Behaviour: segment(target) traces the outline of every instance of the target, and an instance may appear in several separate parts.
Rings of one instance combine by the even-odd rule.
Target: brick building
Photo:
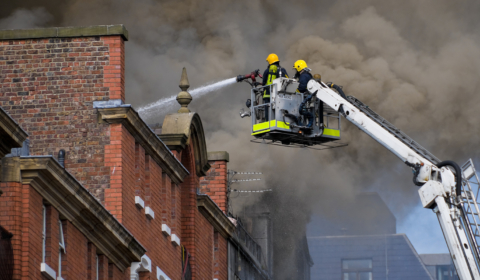
[[[189,111],[188,79],[184,70],[180,85],[182,90],[177,99],[182,106],[178,113],[167,115],[160,131],[153,131],[125,101],[124,72],[124,44],[129,35],[123,25],[53,28],[25,30],[0,30],[0,108],[0,152],[1,160],[0,185],[3,193],[0,197],[0,224],[2,232],[0,259],[9,260],[0,274],[0,279],[132,279],[227,279],[228,261],[227,247],[235,232],[235,226],[225,214],[226,196],[226,157],[215,153],[208,154],[201,120],[198,114]],[[18,148],[27,136],[29,141],[28,147],[5,156],[11,148]],[[216,178],[204,177],[213,165],[215,171],[208,173]]]

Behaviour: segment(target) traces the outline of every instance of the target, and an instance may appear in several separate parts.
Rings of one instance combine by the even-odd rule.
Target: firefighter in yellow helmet
[[[272,52],[266,59],[269,65],[264,72],[263,77],[263,86],[269,85],[277,78],[281,76],[288,78],[288,75],[285,69],[280,66],[280,62],[278,56]],[[263,103],[265,104],[270,103],[270,89],[269,87],[265,89],[263,96]],[[265,111],[266,109],[265,116],[267,122],[268,120],[268,116],[269,106],[265,106]]]
[[[306,107],[306,103],[312,99],[313,95],[307,91],[307,85],[310,80],[313,79],[312,75],[310,74],[310,70],[304,60],[297,60],[294,64],[293,68],[296,70],[295,78],[298,78],[299,84],[298,89],[297,87],[297,92],[304,93],[304,99],[299,108],[299,113],[304,116],[305,121],[309,123],[306,124],[306,128],[311,128],[314,120],[314,116],[310,110],[310,109]]]
[[[307,83],[314,77],[310,74],[310,70],[304,60],[297,60],[294,64],[293,68],[297,71],[296,72],[295,78],[298,78],[299,85],[297,89],[298,92],[303,93],[307,90]]]

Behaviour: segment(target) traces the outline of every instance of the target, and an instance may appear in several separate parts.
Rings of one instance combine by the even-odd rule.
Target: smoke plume
[[[263,71],[267,65],[264,59],[272,52],[279,54],[282,66],[292,75],[291,67],[296,59],[304,59],[313,72],[321,74],[323,80],[342,85],[347,95],[354,95],[420,143],[442,160],[451,159],[462,163],[470,157],[477,159],[480,128],[477,115],[480,99],[480,39],[478,34],[480,1],[427,0],[423,1],[406,0],[401,2],[374,0],[344,1],[284,1],[262,0],[245,1],[187,0],[165,1],[151,0],[67,0],[55,5],[50,1],[37,1],[30,3],[32,10],[25,10],[25,4],[2,3],[0,28],[110,24],[123,23],[129,31],[130,41],[126,43],[126,99],[137,108],[176,93],[182,67],[186,66],[192,87],[250,72],[258,67]],[[348,143],[347,147],[320,152],[307,149],[292,149],[250,143],[250,119],[239,119],[238,111],[249,96],[249,87],[245,84],[236,84],[222,91],[193,100],[189,107],[201,115],[206,133],[208,150],[228,150],[232,159],[230,166],[237,171],[263,171],[266,185],[240,185],[236,188],[273,187],[273,194],[253,195],[233,202],[237,210],[242,208],[242,203],[264,202],[272,209],[276,237],[275,253],[275,279],[295,279],[289,260],[292,250],[304,231],[311,213],[334,219],[339,216],[358,191],[371,190],[380,192],[399,222],[419,204],[417,189],[411,182],[411,171],[392,154],[344,120],[342,124],[342,141]],[[147,123],[161,123],[165,114],[176,111],[176,105],[146,119]]]

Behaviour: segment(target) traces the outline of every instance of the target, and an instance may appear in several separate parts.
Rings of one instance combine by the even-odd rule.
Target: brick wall
[[[31,186],[13,182],[1,182],[0,186],[4,192],[0,199],[0,223],[5,229],[13,234],[12,243],[14,254],[14,280],[25,279],[48,279],[41,274],[40,267],[42,260],[42,251],[43,209],[44,201],[40,194],[34,190]],[[87,238],[69,221],[63,219],[62,224],[66,249],[66,253],[62,255],[62,276],[63,280],[90,279],[96,279],[96,249],[94,245],[88,242]],[[54,207],[47,205],[47,225],[45,262],[58,274],[59,256],[59,243],[60,237],[59,224],[60,214]],[[127,273],[121,273],[115,265],[111,264],[112,267],[108,268],[108,259],[102,254],[99,258],[99,279],[103,280],[112,279],[129,279]],[[118,278],[107,278],[109,269],[116,275],[122,275]]]
[[[98,255],[99,268],[98,271],[99,276],[98,279],[101,280],[108,280],[109,274],[109,267],[108,258],[104,255]]]
[[[214,246],[213,242],[214,232],[214,228],[200,212],[196,210],[195,214],[195,218],[196,222],[195,227],[195,247],[193,251],[195,256],[195,264],[196,270],[193,279],[200,280],[206,280],[213,279],[213,254]]]
[[[200,190],[201,192],[209,195],[212,199],[220,208],[225,214],[227,210],[227,161],[223,160],[218,160],[216,161],[208,161],[211,166],[205,177],[200,178]]]
[[[103,189],[108,188],[110,180],[109,175],[110,168],[103,165],[105,151],[104,146],[110,143],[109,126],[97,124],[97,115],[92,105],[95,100],[125,99],[124,80],[124,42],[121,36],[15,40],[0,40],[0,106],[10,114],[30,136],[31,154],[36,155],[57,155],[59,150],[63,148],[68,153],[65,162],[67,168],[82,184],[90,189],[103,202]]]
[[[213,262],[214,268],[213,267],[214,274],[214,279],[223,280],[228,280],[228,241],[215,230],[214,237],[214,264]]]
[[[127,269],[126,273],[122,273],[114,264],[110,263],[109,265],[108,263],[108,280],[112,280],[123,279],[127,280],[130,278],[127,276],[129,273],[129,269]]]
[[[172,279],[180,279],[182,270],[181,255],[181,248],[173,244],[170,237],[162,234],[162,222],[171,228],[173,234],[181,236],[180,223],[177,213],[181,213],[181,204],[180,200],[181,192],[180,187],[173,183],[169,177],[163,172],[161,167],[151,158],[122,124],[111,124],[111,144],[106,146],[106,164],[111,170],[111,187],[105,191],[105,206],[135,237],[147,250],[147,255],[152,261],[153,273],[143,273],[141,277],[148,279],[149,275],[153,279],[157,266]],[[154,219],[148,218],[145,214],[145,209],[136,207],[134,201],[136,195],[141,197],[145,203],[145,207],[150,207],[155,213]],[[128,276],[127,271],[124,276]]]
[[[39,267],[39,265],[42,261],[42,209],[43,201],[40,195],[28,185],[22,185],[22,207],[21,234],[18,235],[19,241],[18,246],[22,252],[21,273],[21,277],[18,275],[14,276],[14,279],[46,279],[41,274]],[[15,214],[11,213],[10,216]],[[3,199],[3,195],[0,199]]]
[[[4,193],[0,198],[0,224],[8,231],[13,234],[12,243],[14,258],[14,275],[16,275],[15,279],[20,279],[19,275],[21,275],[22,268],[22,264],[28,262],[28,259],[24,256],[22,256],[22,251],[21,247],[22,241],[22,217],[24,209],[22,209],[22,204],[24,201],[28,201],[28,197],[24,198],[22,195],[22,183],[10,182],[8,183],[0,183],[0,187]],[[40,256],[32,256],[37,260],[41,260],[41,253]],[[28,238],[28,232],[26,234],[25,238]]]
[[[64,280],[77,279],[86,279],[89,271],[88,267],[96,264],[91,261],[95,259],[96,251],[95,246],[90,245],[90,253],[88,252],[89,246],[87,238],[80,232],[68,221],[63,221],[64,239],[65,237],[66,252],[62,258],[62,276]],[[92,271],[90,277],[95,276],[95,265],[92,274]]]
[[[184,245],[191,254],[190,262],[191,266],[193,279],[213,279],[213,227],[199,211],[196,205],[197,189],[199,186],[200,178],[195,175],[195,158],[193,149],[194,145],[194,139],[191,139],[192,143],[183,150],[181,156],[181,161],[190,173],[181,185],[182,194],[181,192],[182,222],[182,241]]]
[[[96,253],[96,248],[94,244],[92,243],[88,243],[87,262],[87,275],[86,279],[89,280],[95,280],[97,275],[97,269],[96,264],[97,266]]]

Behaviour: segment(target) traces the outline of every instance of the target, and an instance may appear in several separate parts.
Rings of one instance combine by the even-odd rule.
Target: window
[[[42,263],[45,263],[45,259],[46,253],[45,255],[46,247],[46,218],[47,214],[46,207],[47,206],[43,205],[42,214],[42,252]]]
[[[62,258],[63,256],[66,252],[65,247],[65,243],[64,239],[62,222],[59,220],[59,255],[58,274],[58,278],[61,279],[62,265]]]
[[[349,260],[342,260],[342,280],[372,280],[372,259],[351,259]]]
[[[96,278],[94,279],[99,280],[99,258],[97,254],[96,257]]]
[[[452,265],[437,265],[436,268],[436,279],[439,280],[458,280],[458,277],[456,273],[455,267]]]

